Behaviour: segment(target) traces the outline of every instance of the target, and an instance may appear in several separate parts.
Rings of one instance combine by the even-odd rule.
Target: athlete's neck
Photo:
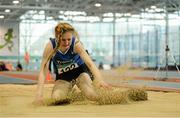
[[[59,49],[63,54],[67,52],[69,49],[70,48],[63,48],[59,47]]]

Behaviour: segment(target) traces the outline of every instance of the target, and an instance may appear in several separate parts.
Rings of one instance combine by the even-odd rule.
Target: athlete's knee
[[[58,99],[56,100],[62,99],[66,99],[68,93],[66,92],[68,91],[65,91],[57,89],[58,90],[54,90],[52,93],[52,96],[50,96],[54,99]]]
[[[57,80],[52,91],[52,98],[57,99],[64,99],[68,96],[67,95],[69,92],[71,88],[71,84],[69,82],[63,81],[58,80],[58,82]]]

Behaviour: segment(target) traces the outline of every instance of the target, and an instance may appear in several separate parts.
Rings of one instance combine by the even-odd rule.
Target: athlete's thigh
[[[90,87],[91,89],[92,85],[92,81],[89,75],[89,73],[88,75],[85,71],[84,73],[81,73],[76,80],[77,80],[77,86],[81,89],[85,88],[89,88]]]
[[[52,91],[52,97],[55,98],[59,98],[57,99],[61,98],[62,98],[62,99],[66,97],[69,92],[70,92],[72,88],[72,84],[70,82],[63,80],[56,80],[55,84]]]
[[[97,100],[97,96],[98,97],[93,87],[91,78],[90,78],[89,74],[85,73],[84,73],[80,74],[80,75],[77,79],[77,85],[85,96],[89,99],[92,100]]]

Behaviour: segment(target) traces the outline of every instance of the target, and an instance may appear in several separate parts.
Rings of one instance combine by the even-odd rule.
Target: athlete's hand
[[[42,98],[36,98],[33,102],[32,104],[36,106],[40,106],[44,105],[44,102]]]

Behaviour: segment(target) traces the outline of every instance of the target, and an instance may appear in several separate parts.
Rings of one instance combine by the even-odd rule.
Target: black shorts
[[[67,72],[65,72],[59,75],[56,75],[56,80],[60,80],[58,79],[63,80],[65,80],[69,82],[73,81],[71,80],[76,80],[76,77],[77,79],[79,75],[84,72],[90,75],[90,76],[92,80],[92,75],[90,71],[86,65],[84,64],[80,65],[79,67],[74,69]]]

